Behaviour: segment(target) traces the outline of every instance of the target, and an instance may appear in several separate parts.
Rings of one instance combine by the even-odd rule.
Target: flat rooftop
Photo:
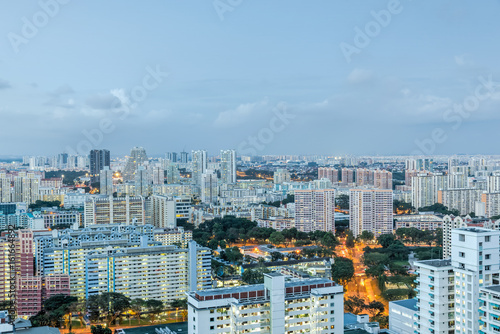
[[[415,298],[411,299],[402,300],[394,301],[389,302],[409,309],[415,310],[416,309],[417,299]]]
[[[500,293],[500,285],[493,285],[495,286],[490,286],[482,288],[482,289],[487,290],[494,292]]]
[[[435,260],[430,260],[416,261],[415,264],[422,264],[434,267],[442,267],[451,266],[451,259],[437,259]]]

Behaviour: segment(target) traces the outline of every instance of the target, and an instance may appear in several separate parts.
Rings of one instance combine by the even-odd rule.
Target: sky
[[[51,155],[63,152],[78,154],[96,148],[108,148],[112,155],[125,155],[135,146],[145,147],[149,155],[161,155],[169,151],[205,149],[212,155],[222,149],[234,149],[244,155],[283,154],[367,155],[497,154],[500,119],[500,45],[498,41],[500,0],[371,1],[333,0],[152,0],[148,1],[114,0],[46,0],[34,1],[0,0],[0,155]]]

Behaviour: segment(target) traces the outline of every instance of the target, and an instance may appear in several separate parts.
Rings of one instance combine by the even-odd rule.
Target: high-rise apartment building
[[[264,274],[264,284],[249,285],[237,287],[214,289],[203,291],[192,291],[188,293],[188,334],[218,333],[222,334],[253,333],[323,333],[340,334],[344,333],[343,287],[327,279],[320,279],[288,280],[281,274],[275,272]]]
[[[437,259],[414,262],[417,273],[417,302],[418,312],[416,333],[423,334],[449,334],[454,333],[455,323],[455,295],[454,272],[450,259]]]
[[[318,180],[322,180],[320,179],[326,178],[330,180],[332,184],[336,184],[339,180],[338,175],[338,171],[336,168],[330,167],[319,167],[318,170]]]
[[[468,334],[479,333],[480,320],[479,308],[480,288],[492,285],[494,276],[498,276],[499,271],[500,231],[489,230],[478,228],[461,228],[452,230],[451,259],[455,274],[455,334]]]
[[[350,229],[355,237],[359,236],[365,230],[372,232],[376,237],[382,234],[392,233],[393,227],[393,207],[392,190],[378,189],[350,189]]]
[[[163,185],[165,182],[165,172],[163,168],[159,167],[152,167],[152,171],[153,185]]]
[[[201,176],[201,202],[209,204],[216,204],[218,200],[218,183],[217,174],[212,170],[206,170]]]
[[[354,170],[346,168],[343,168],[341,172],[342,174],[342,178],[341,182],[343,185],[347,185],[353,183],[354,181]]]
[[[0,172],[0,203],[6,203],[11,202],[11,182],[10,177],[9,177],[4,173]]]
[[[166,159],[173,163],[176,163],[177,161],[177,153],[175,152],[167,152],[166,155]]]
[[[202,175],[207,169],[207,152],[203,150],[192,151],[192,170],[193,168],[192,177],[192,182],[195,186],[197,194],[201,194],[201,181]]]
[[[282,184],[286,182],[290,182],[291,178],[290,172],[286,169],[279,168],[274,172],[273,177],[274,184]]]
[[[335,189],[322,189],[320,190],[295,190],[295,225],[298,230],[305,232],[309,232],[317,230],[335,232]]]
[[[138,166],[138,168],[135,173],[134,177],[135,181],[135,192],[136,196],[140,196],[147,197],[151,192],[151,183],[150,174],[148,170],[143,166]]]
[[[480,289],[480,298],[479,303],[480,307],[479,312],[479,334],[496,334],[500,332],[500,328],[499,324],[500,320],[500,285],[492,285]]]
[[[423,207],[430,206],[438,202],[438,190],[447,190],[447,177],[441,174],[423,173],[419,173],[418,175],[412,178],[412,204],[416,209]]]
[[[39,189],[40,177],[31,172],[27,173],[21,171],[14,179],[14,185],[13,202],[24,202],[28,204],[36,203],[36,200],[39,200]]]
[[[188,152],[180,152],[180,162],[184,164],[187,164],[189,160],[188,157]]]
[[[103,170],[101,170],[99,175],[100,181],[100,194],[111,196],[113,195],[113,172],[110,168],[106,166]]]
[[[360,168],[356,170],[356,185],[358,186],[362,186],[373,185],[374,183],[374,171],[369,169],[364,168]]]
[[[236,164],[236,150],[221,150],[220,154],[221,156],[221,182],[227,184],[232,184],[236,183],[236,169],[237,171]]]
[[[493,193],[482,193],[481,196],[481,201],[484,205],[485,215],[487,217],[492,217],[500,215],[500,192],[497,192]]]
[[[36,239],[38,262],[43,268],[43,272],[48,277],[59,274],[69,275],[71,295],[81,298],[87,298],[91,295],[106,292],[122,293],[130,298],[155,299],[168,303],[183,297],[189,290],[203,290],[211,287],[211,250],[198,246],[194,241],[188,242],[188,249],[162,245],[155,241],[152,225],[134,226],[109,225],[94,232],[90,229],[83,231],[66,231],[56,238],[47,236]]]
[[[151,222],[155,227],[164,228],[172,228],[176,227],[176,202],[174,198],[162,195],[152,195],[149,199],[150,203],[149,207],[151,211],[150,215],[151,217]]]
[[[180,178],[181,180],[180,173],[180,172],[176,164],[168,164],[166,168],[166,178],[167,184],[176,184],[180,183]]]
[[[133,181],[135,173],[139,166],[148,161],[148,156],[147,158],[146,150],[142,147],[135,147],[131,149],[130,157],[127,157],[127,161],[122,175],[124,181]]]
[[[380,189],[393,189],[392,172],[385,170],[376,170],[373,172],[373,176],[374,180],[373,183],[375,188]]]
[[[438,194],[437,203],[440,203],[447,207],[450,210],[458,210],[461,215],[466,215],[475,212],[475,207],[476,203],[481,201],[482,191],[477,189],[471,188],[464,188],[460,189],[456,189],[438,190]]]
[[[100,171],[104,169],[104,167],[110,167],[110,150],[95,150],[91,150],[89,156],[89,164],[91,180],[92,183],[99,182],[99,175]]]
[[[95,224],[142,224],[146,223],[145,200],[143,197],[127,197],[95,197],[87,198],[84,205],[84,223],[85,227]]]

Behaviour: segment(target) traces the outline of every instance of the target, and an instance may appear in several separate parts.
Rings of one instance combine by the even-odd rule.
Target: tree
[[[282,260],[284,257],[282,253],[274,251],[270,253],[271,257],[271,261],[274,262],[280,260]]]
[[[392,234],[383,234],[379,236],[377,240],[378,244],[382,246],[382,248],[387,248],[396,241],[395,236]]]
[[[130,308],[130,299],[124,295],[120,293],[112,292],[107,292],[97,295],[93,295],[88,298],[88,305],[87,305],[90,315],[91,320],[98,321],[101,316],[105,317],[107,325],[109,326],[119,317],[126,311]]]
[[[156,316],[157,315],[163,311],[163,306],[164,306],[162,301],[153,299],[150,299],[145,302],[145,305],[149,312],[152,324],[155,320]]]
[[[238,247],[234,247],[225,249],[224,251],[221,251],[220,256],[223,260],[233,263],[241,262],[243,259],[243,255]]]
[[[140,323],[141,315],[145,307],[145,302],[143,299],[138,298],[131,300],[130,305],[131,310],[134,312],[139,323],[140,326]]]
[[[242,277],[242,279],[245,283],[250,284],[259,284],[264,282],[264,278],[263,274],[269,272],[269,270],[264,268],[260,268],[256,269],[247,269],[243,272]]]
[[[170,304],[170,305],[172,308],[176,308],[187,309],[187,299],[174,299]]]
[[[218,240],[214,239],[211,239],[208,243],[208,247],[213,250],[216,250],[217,249],[219,244]]]
[[[43,310],[30,319],[36,324],[42,326],[46,325],[50,325],[54,327],[61,327],[61,319],[67,318],[70,323],[71,315],[72,304],[76,304],[78,301],[77,297],[60,294],[59,295],[55,295],[49,298],[45,301],[43,306]]]
[[[341,257],[337,257],[332,267],[332,280],[339,282],[344,284],[351,280],[354,275],[354,268],[352,260],[345,258]]]
[[[359,314],[363,312],[363,311],[366,307],[365,300],[361,298],[354,296],[350,297],[348,297],[344,302],[344,306],[345,310],[351,313],[355,314]]]
[[[324,247],[333,248],[338,244],[338,240],[337,239],[333,234],[332,232],[327,232],[321,237],[320,242]]]
[[[371,232],[367,230],[364,230],[358,238],[364,241],[370,241],[374,239],[374,234]]]
[[[91,333],[94,334],[112,334],[112,330],[108,327],[103,327],[102,325],[98,325],[96,326],[91,326]]]
[[[340,209],[347,210],[349,209],[349,195],[343,194],[342,194],[336,197],[336,204]]]
[[[369,310],[372,316],[376,316],[384,312],[385,308],[385,307],[383,303],[379,301],[373,300],[367,306],[366,304],[366,309]]]
[[[345,243],[346,247],[351,248],[353,248],[355,245],[355,239],[351,231],[348,231],[346,238],[346,242]]]
[[[275,231],[274,233],[273,231],[269,237],[269,241],[274,245],[284,244],[285,238],[281,232]]]

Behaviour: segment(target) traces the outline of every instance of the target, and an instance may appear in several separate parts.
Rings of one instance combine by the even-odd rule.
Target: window
[[[463,252],[459,252],[459,257],[465,257],[465,253]]]
[[[489,242],[491,237],[490,236],[486,236],[485,238],[485,242]]]
[[[214,318],[210,318],[210,322],[214,322]]]
[[[486,254],[485,257],[486,260],[489,260],[491,256],[491,254]]]
[[[210,326],[210,330],[214,330],[214,326]]]
[[[485,265],[485,270],[488,271],[490,270],[490,266],[488,264],[486,267]]]
[[[459,234],[459,241],[465,241],[465,235],[461,234]]]

